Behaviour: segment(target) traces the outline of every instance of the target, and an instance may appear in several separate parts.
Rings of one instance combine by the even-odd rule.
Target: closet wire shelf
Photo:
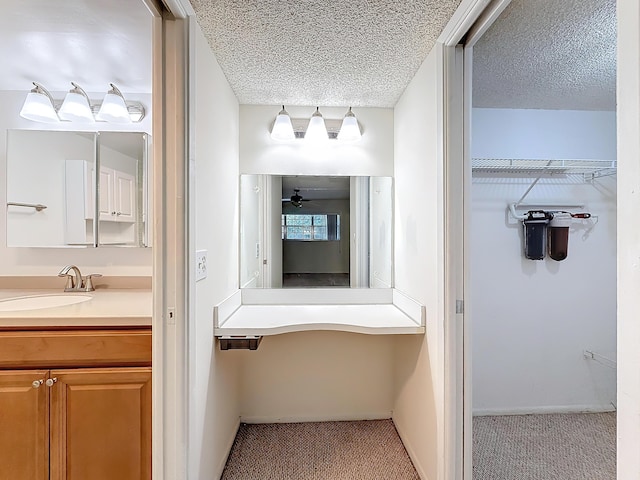
[[[617,170],[617,162],[613,160],[561,159],[517,159],[495,158],[472,158],[472,172],[487,174],[514,174],[537,175],[582,175],[585,180],[592,180],[596,178],[615,175]]]

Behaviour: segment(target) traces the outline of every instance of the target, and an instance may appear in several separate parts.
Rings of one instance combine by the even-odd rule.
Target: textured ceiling
[[[460,0],[191,0],[206,36],[241,103],[336,106],[392,107],[415,73]],[[474,105],[482,107],[615,110],[615,0],[514,0],[474,48]],[[29,90],[34,79],[55,93],[68,90],[73,79],[89,92],[104,91],[111,80],[125,92],[151,92],[151,16],[141,0],[67,0],[58,3],[47,0],[3,0],[0,21],[0,90]]]
[[[241,104],[266,104],[392,107],[415,74],[461,0],[191,0],[199,23],[215,55]]]
[[[42,83],[49,91],[65,91],[72,88],[70,82],[75,81],[89,92],[103,92],[109,88],[109,82],[113,82],[124,92],[151,93],[151,65],[152,59],[151,14],[141,0],[74,0],[55,1],[47,0],[1,0],[2,10],[0,17],[0,60],[2,67],[0,78],[0,90],[31,90],[33,80]]]
[[[615,0],[513,0],[473,49],[473,103],[475,107],[598,110],[615,110],[616,62],[616,15]]]

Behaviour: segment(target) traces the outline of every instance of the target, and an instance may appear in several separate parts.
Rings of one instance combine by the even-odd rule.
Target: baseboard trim
[[[481,409],[473,410],[473,416],[488,416],[511,415],[545,414],[562,413],[599,413],[615,411],[614,405],[573,405],[551,406],[538,406],[495,409]]]
[[[390,419],[392,420],[404,447],[411,460],[413,465],[421,480],[429,480],[427,475],[424,469],[420,463],[419,464],[418,458],[410,442],[406,438],[393,417]]]
[[[253,424],[276,423],[301,423],[316,422],[339,421],[385,420],[391,418],[391,411],[379,413],[381,412],[362,414],[364,413],[344,414],[322,414],[281,416],[265,415],[252,416],[252,415],[241,416],[240,420],[242,423]]]
[[[238,418],[235,427],[232,431],[232,434],[226,444],[226,454],[222,459],[217,469],[215,478],[220,479],[222,475],[230,454],[231,450],[239,429],[241,421],[239,417]]]

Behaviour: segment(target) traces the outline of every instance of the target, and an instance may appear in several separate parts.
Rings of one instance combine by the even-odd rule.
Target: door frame
[[[472,391],[471,332],[472,320],[470,294],[469,250],[470,233],[465,226],[469,223],[471,203],[471,159],[470,150],[471,140],[472,60],[473,46],[509,4],[511,0],[463,0],[437,41],[443,50],[443,87],[442,98],[443,108],[442,123],[443,132],[444,268],[444,431],[443,435],[444,465],[439,471],[442,480],[472,480]]]
[[[182,16],[175,2],[165,0],[169,12],[156,0],[143,0],[154,15],[153,32],[153,94],[152,98],[153,170],[153,244],[152,385],[152,474],[154,480],[187,478],[187,439],[189,358],[187,344],[189,309],[187,293],[190,279],[196,277],[188,272],[190,254],[196,257],[188,243],[188,160],[185,110],[187,71],[188,26],[185,12]]]

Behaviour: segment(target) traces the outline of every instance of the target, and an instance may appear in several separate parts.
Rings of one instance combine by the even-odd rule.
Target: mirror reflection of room
[[[283,287],[350,287],[350,249],[350,177],[300,176],[284,176],[282,180],[282,283]]]
[[[240,179],[241,201],[240,228],[240,288],[392,288],[392,177],[346,176],[291,176],[243,174]]]
[[[97,132],[9,130],[7,136],[7,245],[11,247],[77,247],[114,246],[142,247],[148,245],[148,154],[149,134],[138,132]]]

